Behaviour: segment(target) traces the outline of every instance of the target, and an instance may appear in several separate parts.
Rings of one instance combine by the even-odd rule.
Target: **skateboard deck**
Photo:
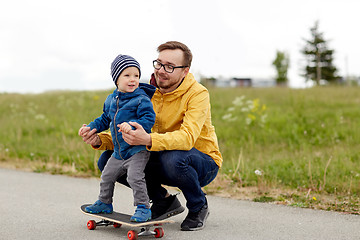
[[[173,223],[176,221],[166,219],[162,220],[156,220],[156,219],[145,222],[138,223],[130,221],[131,215],[120,213],[115,211],[110,214],[106,214],[102,213],[96,214],[89,213],[85,211],[85,208],[92,204],[86,204],[81,206],[81,212],[87,215],[101,219],[101,220],[97,222],[94,220],[89,220],[87,223],[87,228],[90,230],[94,230],[98,226],[107,226],[112,225],[116,228],[123,226],[121,225],[127,226],[131,228],[141,228],[141,231],[134,230],[130,230],[127,235],[129,240],[135,240],[141,236],[146,236],[153,235],[157,238],[160,238],[164,236],[164,231],[161,225]],[[156,227],[153,231],[149,228]]]

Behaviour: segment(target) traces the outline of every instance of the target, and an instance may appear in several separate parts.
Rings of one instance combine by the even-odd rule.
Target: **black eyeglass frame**
[[[176,68],[185,68],[189,66],[174,66],[167,64],[163,64],[157,60],[153,60],[153,66],[156,70],[160,70],[162,66],[164,68],[165,72],[169,73],[173,73]],[[166,70],[165,66],[170,67],[171,67],[172,71],[171,72]],[[160,66],[158,69],[157,67],[156,69],[155,64],[159,64]]]

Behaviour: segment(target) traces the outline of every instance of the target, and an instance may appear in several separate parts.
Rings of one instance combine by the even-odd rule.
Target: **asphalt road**
[[[118,229],[111,227],[99,227],[91,231],[87,229],[86,224],[90,217],[80,213],[80,206],[85,203],[93,203],[97,198],[99,187],[99,179],[87,179],[26,172],[4,169],[0,169],[0,239],[91,239],[127,239],[126,234],[129,228],[125,227]],[[208,196],[210,215],[204,230],[192,232],[186,232],[180,231],[180,224],[186,215],[186,211],[172,218],[176,223],[164,226],[165,236],[161,239],[210,239],[214,240],[221,239],[299,239],[360,239],[360,216],[315,210],[296,208],[272,204],[258,203]],[[114,209],[132,214],[134,209],[132,205],[132,192],[118,183],[115,190]],[[179,195],[181,202],[185,203],[183,196]],[[142,239],[155,239],[152,237],[143,237]]]

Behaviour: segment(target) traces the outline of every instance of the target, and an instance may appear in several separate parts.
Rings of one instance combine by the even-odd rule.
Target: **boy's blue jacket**
[[[156,88],[150,84],[140,83],[138,88],[133,92],[125,93],[119,92],[116,88],[113,93],[109,95],[105,101],[103,108],[103,114],[88,125],[92,129],[97,129],[97,132],[101,132],[110,128],[114,146],[114,151],[113,156],[117,159],[127,159],[141,151],[146,150],[146,146],[141,145],[137,146],[130,145],[125,142],[122,137],[122,133],[119,133],[117,125],[126,122],[137,122],[142,126],[147,133],[151,133],[151,129],[155,122],[155,113],[152,104],[150,100],[154,93]]]

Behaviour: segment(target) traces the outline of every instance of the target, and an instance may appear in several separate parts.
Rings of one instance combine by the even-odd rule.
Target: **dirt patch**
[[[359,208],[360,204],[360,200],[359,196],[341,194],[343,195],[328,194],[321,191],[316,191],[309,189],[298,189],[274,188],[262,185],[246,187],[242,187],[240,183],[233,182],[227,175],[219,174],[213,182],[204,188],[204,190],[207,194],[217,196],[242,200],[246,200],[260,202],[264,202],[276,204],[287,205],[296,207],[318,209],[320,210],[335,211],[352,214],[360,214]]]

